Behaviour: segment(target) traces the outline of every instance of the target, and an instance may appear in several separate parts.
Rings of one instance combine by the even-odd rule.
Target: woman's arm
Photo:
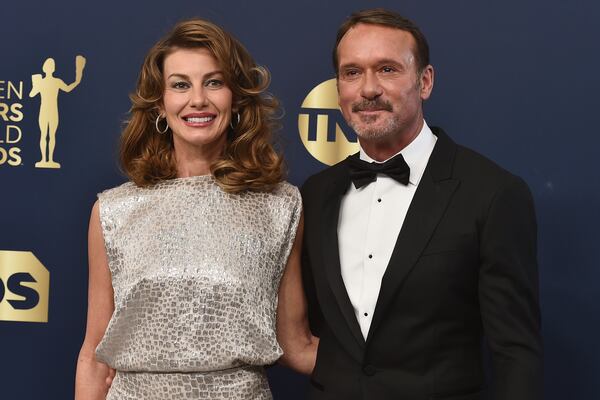
[[[310,374],[314,367],[319,339],[311,334],[307,316],[307,304],[302,285],[301,266],[301,255],[303,228],[303,216],[301,216],[295,240],[282,278],[280,283],[277,314],[277,338],[284,352],[279,362],[284,365],[298,372],[305,374]]]
[[[89,277],[87,324],[85,338],[78,357],[75,390],[75,400],[105,400],[106,396],[115,372],[105,364],[96,360],[95,355],[95,349],[102,338],[114,310],[113,293],[111,278],[100,222],[98,201],[96,202],[92,210],[89,227],[88,238]]]

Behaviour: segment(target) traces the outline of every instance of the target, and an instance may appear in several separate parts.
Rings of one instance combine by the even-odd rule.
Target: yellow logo
[[[56,68],[54,58],[47,58],[42,66],[42,74],[33,74],[31,78],[32,86],[28,97],[40,96],[40,104],[37,124],[39,129],[39,161],[35,163],[35,168],[60,168],[60,164],[54,159],[59,118],[58,100],[60,92],[70,92],[81,82],[86,60],[83,56],[79,55],[75,58],[75,81],[68,85],[61,79],[53,76]],[[23,111],[24,91],[25,84],[23,80],[0,80],[0,168],[4,165],[15,167],[24,165],[21,144],[23,136],[23,127],[22,122],[25,116]]]
[[[49,272],[33,253],[21,251],[0,251],[0,320],[7,321],[40,322],[48,322],[49,283]]]
[[[11,166],[17,166],[21,165],[22,161],[20,153],[21,149],[17,146],[22,138],[21,128],[15,124],[23,120],[23,104],[15,100],[22,100],[23,96],[23,81],[16,82],[0,80],[0,121],[4,126],[0,125],[0,166],[7,164]]]
[[[53,76],[55,69],[55,62],[53,58],[47,58],[43,64],[42,69],[45,75],[39,74],[32,75],[32,89],[28,96],[33,97],[39,94],[41,98],[39,116],[38,120],[40,131],[40,146],[41,160],[35,164],[35,168],[60,168],[60,164],[54,160],[54,152],[56,144],[56,135],[59,121],[58,100],[59,91],[70,92],[81,82],[86,61],[85,57],[78,55],[75,60],[76,77],[74,82],[68,85],[61,79]]]
[[[302,109],[308,113],[300,113],[298,119],[298,127],[301,140],[308,151],[314,158],[327,165],[332,165],[359,151],[359,146],[354,133],[346,127],[346,131],[354,136],[350,139],[342,129],[339,124],[346,125],[339,109],[336,79],[330,79],[318,85],[310,91],[302,103]]]

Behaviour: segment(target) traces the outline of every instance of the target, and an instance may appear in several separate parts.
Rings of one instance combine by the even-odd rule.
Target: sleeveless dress
[[[97,359],[118,370],[106,400],[153,400],[208,399],[251,400],[272,398],[263,366],[273,364],[282,354],[275,332],[277,298],[279,283],[294,240],[301,213],[301,199],[297,187],[282,182],[271,192],[246,192],[239,194],[229,194],[221,190],[211,175],[167,180],[146,189],[127,183],[99,194],[100,217],[114,293],[115,309],[104,336],[96,350]]]

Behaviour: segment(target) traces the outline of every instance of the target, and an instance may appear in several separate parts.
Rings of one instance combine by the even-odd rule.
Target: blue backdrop
[[[345,1],[335,5],[326,2],[230,1],[203,1],[87,2],[65,0],[58,2],[6,2],[0,5],[0,275],[5,281],[20,268],[1,256],[13,251],[31,251],[50,272],[48,322],[0,321],[0,399],[72,399],[76,359],[85,329],[87,282],[87,222],[96,193],[125,181],[116,164],[117,140],[129,107],[128,94],[133,89],[142,60],[149,47],[180,19],[199,16],[213,20],[237,36],[257,59],[272,71],[271,91],[279,97],[284,107],[282,140],[289,167],[289,180],[297,185],[324,166],[307,152],[297,130],[302,101],[317,84],[333,77],[330,54],[337,27],[351,11],[376,6],[392,8],[416,21],[429,39],[436,80],[432,97],[426,104],[427,123],[442,127],[458,142],[481,152],[529,182],[535,198],[539,225],[539,253],[544,342],[546,399],[589,399],[598,397],[600,366],[600,313],[593,311],[600,301],[598,240],[600,181],[595,157],[600,141],[594,127],[597,114],[595,96],[600,88],[599,3],[588,0],[573,1],[547,0],[484,2],[475,0],[435,1]],[[50,56],[56,61],[56,76],[70,84],[75,78],[75,56],[80,54],[88,58],[81,85],[58,97],[60,119],[55,156],[61,169],[34,168],[40,157],[38,118],[40,97],[29,97],[33,74],[41,74],[44,61]],[[306,390],[306,379],[274,366],[269,372],[276,399],[301,399]],[[5,294],[1,307],[8,307],[9,288],[0,291]],[[0,319],[9,319],[6,312],[0,312]],[[41,282],[20,285],[35,287]]]

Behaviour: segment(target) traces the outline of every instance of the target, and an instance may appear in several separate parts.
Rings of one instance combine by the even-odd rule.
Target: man
[[[525,182],[476,153],[454,143],[441,129],[429,128],[423,118],[422,102],[428,98],[434,85],[434,69],[429,63],[428,44],[416,25],[397,14],[377,8],[353,14],[339,29],[333,55],[341,112],[348,123],[357,133],[361,152],[308,179],[302,189],[305,211],[304,273],[312,327],[320,342],[309,394],[310,399],[441,399],[468,400],[485,398],[482,340],[488,343],[491,359],[491,398],[498,400],[540,400],[542,351],[538,299],[536,253],[536,224],[531,196]]]

